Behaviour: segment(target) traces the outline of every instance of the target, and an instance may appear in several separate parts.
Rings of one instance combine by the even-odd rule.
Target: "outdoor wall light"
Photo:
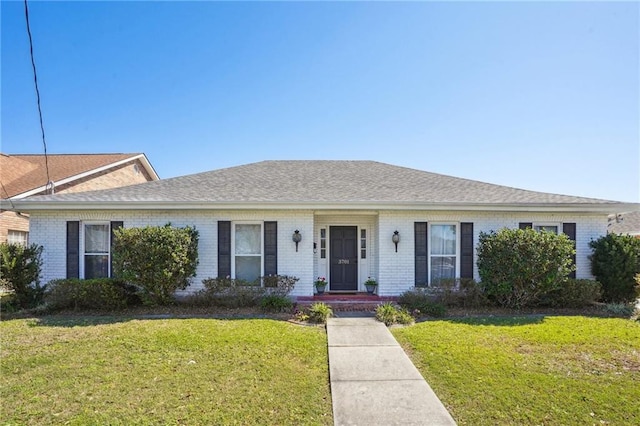
[[[393,233],[392,237],[392,241],[395,245],[395,250],[397,253],[397,249],[398,243],[400,240],[399,232],[397,230]]]
[[[296,246],[296,253],[298,250],[298,245],[302,238],[302,236],[299,231],[300,230],[295,230],[295,231],[292,236],[292,239]]]

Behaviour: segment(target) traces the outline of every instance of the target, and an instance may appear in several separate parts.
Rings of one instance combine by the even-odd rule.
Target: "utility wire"
[[[40,91],[39,93],[36,68],[34,57],[32,35],[30,30],[28,6],[27,0],[24,0],[25,15],[27,32],[28,34],[30,50],[30,54],[34,78],[35,89],[37,98],[37,103],[42,140],[44,148],[45,165],[47,178],[46,188],[51,188],[51,192],[53,192],[53,186],[50,177],[48,163],[47,148],[41,106]]]

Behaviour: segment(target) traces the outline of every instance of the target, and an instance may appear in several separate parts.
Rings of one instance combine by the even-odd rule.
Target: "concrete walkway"
[[[384,324],[377,321],[373,318],[330,318],[327,324],[330,377],[334,419],[335,425],[455,425],[456,423]]]

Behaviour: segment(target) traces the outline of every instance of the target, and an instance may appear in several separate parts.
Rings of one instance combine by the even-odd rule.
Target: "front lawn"
[[[622,319],[575,317],[530,317],[502,319],[493,318],[432,321],[424,322],[411,327],[394,329],[392,333],[411,356],[415,364],[459,424],[480,425],[513,424],[522,425],[593,424],[640,425],[640,323]]]
[[[87,318],[60,320],[50,318],[4,321],[0,324],[1,344],[0,396],[3,424],[296,424],[333,424],[328,376],[326,335],[322,329],[269,320],[168,319],[164,320],[135,320]]]

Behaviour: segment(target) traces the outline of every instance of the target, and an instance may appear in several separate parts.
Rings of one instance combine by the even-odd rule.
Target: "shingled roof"
[[[142,159],[153,179],[158,179],[157,175],[142,153],[116,153],[114,154],[49,154],[45,161],[45,156],[40,154],[18,154],[14,155],[0,154],[0,179],[4,188],[2,192],[2,198],[8,198],[18,196],[34,190],[43,190],[49,179],[55,183],[72,179],[77,176],[118,164],[124,161],[132,161],[138,158]],[[49,175],[47,179],[47,169],[44,162],[48,162]]]
[[[612,222],[608,230],[610,233],[623,234],[635,235],[640,237],[640,211],[634,211],[621,214],[616,218],[612,218]]]
[[[292,208],[408,208],[441,207],[533,206],[598,207],[599,211],[614,210],[619,203],[613,201],[530,191],[454,177],[371,161],[265,161],[245,165],[113,189],[80,193],[33,197],[20,203],[20,208],[62,208],[74,206],[78,208],[212,208]]]

